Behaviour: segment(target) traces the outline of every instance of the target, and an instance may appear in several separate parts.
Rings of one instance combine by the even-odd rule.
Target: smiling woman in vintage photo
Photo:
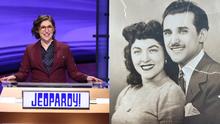
[[[163,41],[163,32],[161,24],[159,22],[152,20],[147,23],[141,22],[133,24],[124,28],[123,31],[123,35],[128,43],[124,50],[125,64],[127,69],[130,73],[127,77],[127,81],[128,85],[122,90],[118,96],[117,101],[115,108],[115,111],[112,117],[112,124],[152,124],[166,123],[173,124],[178,124],[182,123],[184,115],[184,110],[185,98],[184,94],[181,89],[171,78],[167,74],[172,74],[166,72],[166,67],[165,67],[168,63],[172,62],[167,55]],[[175,66],[177,64],[171,63]]]

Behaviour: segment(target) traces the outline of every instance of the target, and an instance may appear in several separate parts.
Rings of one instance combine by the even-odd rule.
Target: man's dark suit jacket
[[[23,58],[21,65],[18,72],[15,74],[17,82],[18,81],[25,81],[27,78],[30,71],[31,81],[34,82],[66,82],[66,70],[72,79],[77,81],[80,82],[87,82],[86,77],[87,79],[87,75],[78,71],[71,52],[69,47],[66,45],[62,43],[58,42],[54,40],[54,58],[52,67],[50,73],[47,72],[44,67],[42,62],[41,51],[41,45],[40,41],[27,47],[25,52]]]
[[[184,124],[220,124],[220,97],[219,99],[220,93],[220,65],[209,57],[206,53],[202,59],[197,66],[193,73],[191,78],[186,96],[186,104],[188,103],[192,103],[194,107],[198,110],[199,110],[200,114],[195,116],[186,117],[184,121]]]

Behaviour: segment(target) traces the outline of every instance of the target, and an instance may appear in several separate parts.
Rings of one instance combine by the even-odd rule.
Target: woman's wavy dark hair
[[[127,69],[130,73],[127,77],[127,83],[133,86],[136,86],[141,87],[142,85],[142,81],[141,76],[136,70],[133,64],[133,62],[131,58],[131,47],[133,43],[134,43],[136,39],[140,40],[147,39],[155,39],[162,47],[164,51],[166,61],[164,67],[164,69],[168,76],[175,81],[177,81],[178,75],[178,65],[171,60],[166,51],[165,48],[163,37],[163,31],[162,26],[158,21],[152,20],[147,23],[143,22],[136,23],[126,27],[123,29],[122,34],[126,40],[129,44],[124,48],[124,52],[125,64]]]
[[[31,29],[32,35],[34,35],[36,39],[40,39],[40,36],[38,31],[41,23],[44,21],[48,20],[49,21],[52,23],[54,30],[52,38],[54,39],[55,38],[56,28],[54,18],[53,20],[52,16],[46,15],[42,15],[38,16],[38,17],[35,21],[34,19],[32,30]]]

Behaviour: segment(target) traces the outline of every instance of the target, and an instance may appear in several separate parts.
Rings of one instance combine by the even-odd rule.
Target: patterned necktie
[[[182,70],[179,71],[178,82],[179,86],[181,87],[184,93],[185,93],[186,87],[185,81],[183,75],[184,77],[184,74]]]

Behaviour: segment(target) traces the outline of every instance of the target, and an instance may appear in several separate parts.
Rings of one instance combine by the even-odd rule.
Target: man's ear
[[[202,44],[203,44],[207,37],[208,32],[207,29],[204,28],[200,30],[199,35],[199,43]]]

